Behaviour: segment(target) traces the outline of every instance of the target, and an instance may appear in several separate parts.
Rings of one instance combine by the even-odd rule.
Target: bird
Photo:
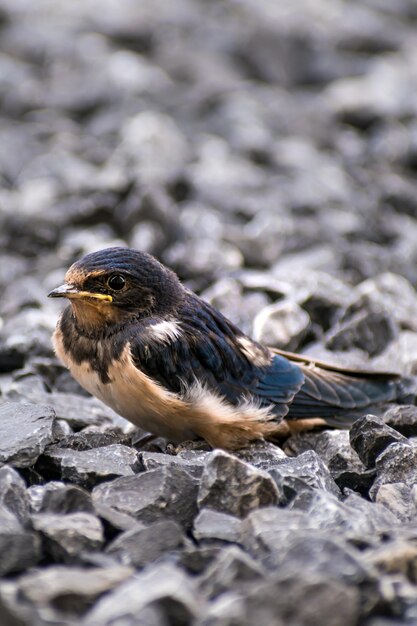
[[[321,427],[349,427],[368,407],[393,401],[397,398],[400,378],[398,374],[344,369],[302,355],[271,348],[253,340],[206,301],[184,286],[174,272],[148,253],[124,247],[112,247],[88,254],[73,264],[67,271],[64,284],[47,294],[52,298],[65,298],[70,301],[59,318],[53,337],[54,350],[58,358],[82,387],[135,425],[155,436],[163,436],[175,445],[188,440],[203,439],[214,448],[236,450],[259,440],[278,441],[298,432]]]

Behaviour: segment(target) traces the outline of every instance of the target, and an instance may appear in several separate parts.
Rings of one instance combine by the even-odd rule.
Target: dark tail
[[[415,378],[403,378],[399,374],[384,372],[351,370],[335,366],[298,355],[277,351],[288,359],[297,363],[304,373],[305,381],[290,406],[286,419],[291,420],[299,420],[315,418],[321,418],[327,425],[340,428],[347,428],[361,415],[369,411],[378,412],[378,408],[387,403],[395,401],[401,403],[415,403],[417,390],[417,382]]]

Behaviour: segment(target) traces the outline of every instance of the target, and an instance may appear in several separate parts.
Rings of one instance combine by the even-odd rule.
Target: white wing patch
[[[169,343],[180,337],[182,335],[179,323],[176,321],[164,321],[153,325],[148,328],[147,333],[149,339],[162,343]]]

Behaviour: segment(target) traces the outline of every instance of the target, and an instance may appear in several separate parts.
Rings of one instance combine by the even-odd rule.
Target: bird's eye
[[[126,283],[125,279],[122,275],[118,274],[113,274],[115,275],[110,276],[107,282],[108,286],[113,290],[119,290],[123,289]]]

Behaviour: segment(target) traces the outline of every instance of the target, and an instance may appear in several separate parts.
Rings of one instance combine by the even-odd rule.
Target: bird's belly
[[[173,394],[167,391],[148,377],[135,366],[130,356],[130,352],[127,348],[118,360],[110,363],[107,369],[108,382],[103,382],[98,372],[94,370],[87,361],[77,362],[73,360],[69,354],[63,350],[62,342],[56,333],[54,343],[57,355],[82,387],[110,407],[117,413],[137,426],[154,434],[166,437],[175,442],[194,438],[195,434],[189,426],[187,420],[180,417],[186,414],[186,405]]]

